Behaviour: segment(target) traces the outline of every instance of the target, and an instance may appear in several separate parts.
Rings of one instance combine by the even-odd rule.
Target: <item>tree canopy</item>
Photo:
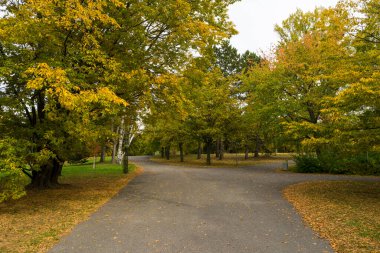
[[[198,158],[205,149],[208,165],[213,151],[222,160],[224,152],[244,151],[248,159],[248,151],[271,153],[277,150],[299,152],[297,163],[304,162],[321,172],[376,174],[380,173],[380,98],[379,2],[375,0],[341,1],[333,8],[317,8],[311,12],[296,11],[275,28],[280,38],[276,48],[266,56],[247,51],[241,54],[228,40],[236,32],[227,15],[228,6],[237,0],[167,0],[161,1],[149,0],[113,1],[99,0],[43,0],[21,1],[5,0],[0,2],[0,192],[0,201],[24,195],[21,179],[22,173],[30,177],[31,187],[56,187],[64,162],[98,152],[100,145],[104,156],[111,145],[113,156],[126,163],[129,149],[135,136],[153,151],[161,151],[169,159],[171,152],[180,151],[182,162],[184,153],[198,151]]]

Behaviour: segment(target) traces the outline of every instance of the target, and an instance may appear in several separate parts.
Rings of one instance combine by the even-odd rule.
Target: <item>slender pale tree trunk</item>
[[[245,145],[245,159],[246,161],[249,157],[249,150],[248,145]]]
[[[119,131],[119,140],[117,156],[117,163],[121,165],[123,160],[124,152],[123,153],[123,148],[125,133],[125,118],[126,117],[122,116]]]
[[[132,142],[136,135],[136,132],[134,128],[135,125],[131,125],[128,127],[128,131],[126,134],[124,146],[123,155],[123,171],[126,175],[129,171],[129,148],[132,143]]]
[[[118,137],[115,137],[113,140],[113,145],[112,154],[111,163],[114,164],[116,163],[117,146],[118,142]],[[119,127],[116,128],[116,133],[119,134]],[[112,127],[112,132],[113,130],[113,125]]]

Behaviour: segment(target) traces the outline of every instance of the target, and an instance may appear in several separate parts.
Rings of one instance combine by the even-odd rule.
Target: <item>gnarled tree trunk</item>
[[[58,179],[61,174],[64,162],[59,160],[56,158],[51,158],[47,164],[43,165],[38,169],[40,170],[34,170],[30,176],[31,178],[31,182],[29,186],[29,187],[34,188],[51,188],[55,187],[59,184]]]

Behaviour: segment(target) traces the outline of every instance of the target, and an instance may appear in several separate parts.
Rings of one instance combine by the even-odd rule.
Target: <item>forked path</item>
[[[146,157],[132,158],[143,167],[145,172],[134,180],[116,196],[99,210],[91,216],[89,220],[78,225],[71,234],[63,238],[50,252],[70,252],[107,253],[120,252],[138,253],[142,252],[179,253],[236,253],[245,252],[249,253],[260,252],[270,253],[321,252],[333,252],[327,241],[319,238],[311,229],[304,225],[300,217],[282,195],[281,191],[286,185],[307,180],[322,180],[327,179],[336,180],[347,179],[366,180],[366,178],[322,175],[310,175],[283,173],[276,173],[273,169],[280,164],[259,165],[248,168],[222,168],[216,169],[175,167],[150,162]]]

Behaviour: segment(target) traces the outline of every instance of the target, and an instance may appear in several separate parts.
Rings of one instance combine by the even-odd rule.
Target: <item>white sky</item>
[[[321,6],[325,7],[334,6],[339,0],[241,0],[230,7],[229,14],[231,18],[240,34],[232,37],[231,44],[238,49],[240,53],[249,50],[259,54],[261,50],[267,51],[279,40],[274,30],[275,24],[279,24],[298,8],[304,11],[312,11],[316,7]]]

